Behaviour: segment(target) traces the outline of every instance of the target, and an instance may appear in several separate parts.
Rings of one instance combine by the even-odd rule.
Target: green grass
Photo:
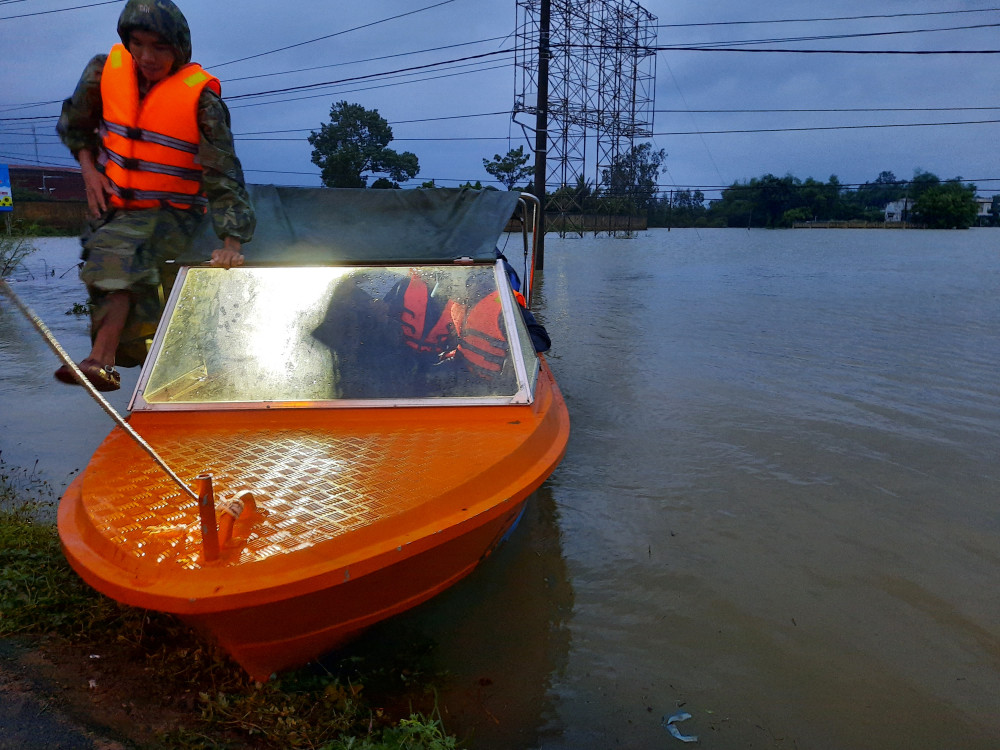
[[[64,559],[55,526],[37,521],[38,512],[53,504],[53,491],[33,467],[29,470],[8,466],[0,453],[0,637],[12,637],[40,644],[56,641],[84,645],[89,653],[117,653],[135,668],[136,701],[144,686],[157,696],[197,695],[185,725],[160,736],[161,747],[192,750],[214,748],[307,748],[318,750],[448,750],[458,747],[456,740],[447,734],[432,704],[425,714],[411,710],[413,698],[428,704],[433,678],[426,666],[427,647],[424,643],[404,654],[374,655],[370,651],[346,657],[328,671],[301,669],[264,684],[254,683],[228,657],[201,639],[179,620],[167,614],[128,607],[102,596],[82,582]],[[382,707],[391,704],[407,706],[396,710]],[[120,674],[123,685],[130,678]]]

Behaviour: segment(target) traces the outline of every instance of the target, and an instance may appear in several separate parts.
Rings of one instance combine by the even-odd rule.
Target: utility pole
[[[538,67],[534,180],[535,194],[539,201],[538,238],[535,266],[536,270],[542,270],[544,266],[545,213],[546,201],[546,157],[548,146],[548,90],[550,46],[550,28],[551,0],[541,0],[539,22]]]

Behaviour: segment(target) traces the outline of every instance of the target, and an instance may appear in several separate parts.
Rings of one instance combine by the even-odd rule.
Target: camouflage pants
[[[123,367],[142,365],[177,273],[176,267],[166,264],[188,250],[202,217],[195,213],[167,207],[155,209],[126,211],[112,210],[91,223],[81,238],[83,264],[79,276],[86,285],[93,305],[91,316],[91,335],[92,341],[107,311],[107,298],[113,292],[127,291],[131,299],[129,316],[121,336],[116,356],[116,365]]]

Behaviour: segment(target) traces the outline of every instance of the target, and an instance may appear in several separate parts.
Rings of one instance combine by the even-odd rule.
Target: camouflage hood
[[[129,33],[132,29],[139,29],[156,33],[175,49],[177,68],[191,61],[192,49],[190,31],[187,21],[177,6],[170,0],[129,0],[121,14],[118,23],[118,33],[123,43],[128,47]]]

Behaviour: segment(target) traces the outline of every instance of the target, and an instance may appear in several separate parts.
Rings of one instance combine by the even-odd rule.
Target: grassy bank
[[[416,644],[410,653],[383,654],[370,646],[345,655],[334,667],[302,669],[265,684],[254,683],[224,655],[170,615],[123,606],[93,591],[76,576],[63,557],[54,525],[36,522],[40,510],[56,502],[50,487],[35,470],[8,466],[0,455],[0,637],[14,639],[43,654],[56,683],[69,685],[65,699],[69,711],[141,748],[313,748],[327,750],[445,749],[458,747],[434,713],[433,678],[426,673],[426,647]]]

